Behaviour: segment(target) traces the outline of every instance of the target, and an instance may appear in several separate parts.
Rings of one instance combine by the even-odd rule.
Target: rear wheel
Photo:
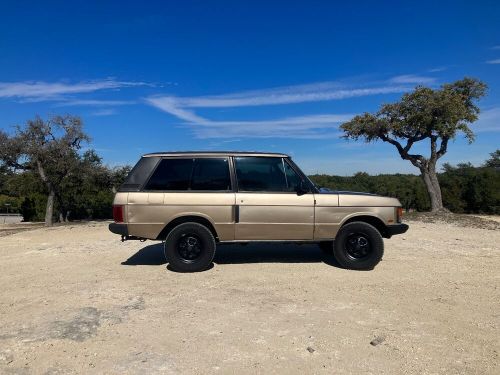
[[[200,223],[188,222],[176,226],[168,235],[165,242],[164,249],[166,258],[173,270],[181,272],[196,272],[205,270],[210,267],[215,254],[216,246],[215,240],[210,230]]]
[[[361,270],[364,269],[373,269],[379,263],[383,256],[384,250],[384,245],[382,237],[378,230],[370,224],[362,222],[352,222],[343,226],[339,231],[334,242],[333,254],[338,263],[345,268]]]

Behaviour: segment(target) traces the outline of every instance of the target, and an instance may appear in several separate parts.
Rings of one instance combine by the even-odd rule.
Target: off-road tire
[[[216,250],[216,243],[213,234],[208,228],[201,224],[193,222],[188,222],[179,225],[172,229],[165,240],[164,249],[165,256],[170,268],[175,271],[180,272],[197,272],[206,270],[211,266]]]
[[[383,256],[384,250],[384,245],[382,237],[379,231],[373,226],[364,222],[351,222],[341,227],[335,239],[333,249],[333,254],[338,263],[343,267],[347,269],[360,270],[368,270],[372,269],[379,263]]]

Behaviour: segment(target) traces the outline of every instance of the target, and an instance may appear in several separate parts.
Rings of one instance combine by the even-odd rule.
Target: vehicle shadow
[[[138,251],[133,255],[125,261],[120,264],[125,265],[132,266],[143,265],[151,265],[155,266],[162,265],[167,263],[164,255],[163,248],[163,243],[155,243],[144,247]]]
[[[318,263],[322,262],[335,267],[341,267],[332,257],[325,255],[316,244],[292,244],[267,242],[244,244],[218,244],[213,262],[220,265],[225,264],[264,263]],[[164,255],[162,243],[156,243],[144,247],[121,264],[130,266],[145,265],[162,265],[167,263]]]

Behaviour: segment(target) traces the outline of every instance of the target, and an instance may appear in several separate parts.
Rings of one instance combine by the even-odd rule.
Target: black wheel
[[[342,267],[349,269],[354,269],[358,270],[367,269],[373,269],[379,263],[383,256],[384,250],[384,245],[382,237],[378,230],[371,225],[363,222],[352,222],[341,227],[335,239],[333,253],[335,258]]]
[[[171,268],[176,271],[183,272],[196,272],[205,270],[210,267],[215,254],[216,246],[214,237],[209,229],[203,225],[192,222],[177,225],[168,235],[165,242],[164,247],[165,256]]]
[[[333,253],[333,241],[322,241],[318,243],[318,244],[323,253],[328,255],[332,255]]]

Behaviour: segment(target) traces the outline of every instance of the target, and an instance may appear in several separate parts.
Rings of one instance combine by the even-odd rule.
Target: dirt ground
[[[385,240],[386,250],[383,261],[372,271],[359,272],[340,269],[330,262],[325,262],[317,246],[264,244],[219,246],[214,267],[205,272],[193,274],[177,273],[167,270],[160,243],[131,241],[123,243],[108,231],[106,222],[26,230],[13,234],[9,229],[0,239],[0,374],[59,374],[66,373],[139,374],[185,373],[192,374],[318,373],[415,374],[500,374],[500,368],[500,230],[461,227],[452,223],[412,221],[408,233]]]

